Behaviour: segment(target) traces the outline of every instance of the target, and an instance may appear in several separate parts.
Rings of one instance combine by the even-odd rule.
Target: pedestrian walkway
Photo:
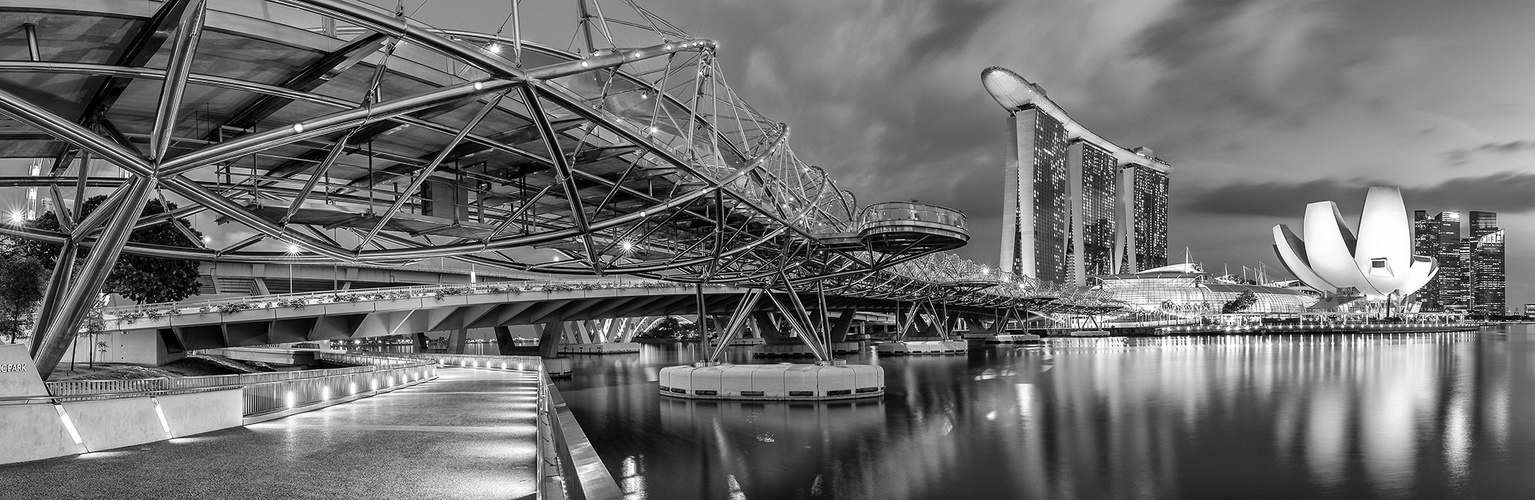
[[[250,426],[110,451],[0,467],[0,496],[9,499],[38,498],[153,498],[176,499],[229,498],[422,498],[534,498],[538,373],[450,367],[439,369],[439,379],[397,391]]]

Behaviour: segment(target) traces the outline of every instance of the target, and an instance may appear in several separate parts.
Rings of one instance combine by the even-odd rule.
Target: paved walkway
[[[36,498],[154,498],[177,499],[230,498],[433,498],[534,498],[537,373],[527,372],[442,368],[439,379],[389,393],[250,426],[123,449],[0,467],[0,497],[11,499]]]

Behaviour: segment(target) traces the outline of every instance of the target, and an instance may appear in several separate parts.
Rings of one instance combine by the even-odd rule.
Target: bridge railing
[[[58,399],[87,398],[111,394],[153,393],[195,391],[221,387],[240,387],[244,390],[245,407],[244,414],[248,416],[271,411],[297,407],[389,388],[434,377],[437,363],[429,360],[416,360],[351,354],[321,353],[319,357],[327,361],[356,364],[361,366],[318,370],[182,377],[166,377],[125,380],[89,380],[46,382],[49,393]]]
[[[654,280],[611,279],[605,280],[503,282],[464,284],[422,285],[404,287],[325,291],[238,297],[177,302],[142,304],[102,308],[102,321],[115,321],[119,324],[130,324],[141,319],[157,320],[169,316],[217,313],[226,314],[249,310],[288,308],[302,309],[306,306],[365,301],[429,298],[443,299],[450,296],[503,293],[531,293],[615,289],[691,287],[693,285]],[[726,287],[723,285],[706,285],[712,287]]]

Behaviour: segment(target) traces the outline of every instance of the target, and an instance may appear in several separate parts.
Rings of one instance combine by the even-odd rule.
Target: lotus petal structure
[[[1273,226],[1274,250],[1288,270],[1306,284],[1320,291],[1329,292],[1351,287],[1371,299],[1406,296],[1413,293],[1429,282],[1438,271],[1438,262],[1431,257],[1413,255],[1413,227],[1408,217],[1399,189],[1391,187],[1371,187],[1367,193],[1357,236],[1345,223],[1335,203],[1331,201],[1314,202],[1307,205],[1303,223],[1304,240],[1283,224]]]

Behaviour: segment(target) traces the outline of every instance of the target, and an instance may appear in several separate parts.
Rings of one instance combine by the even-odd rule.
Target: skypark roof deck
[[[1069,138],[1087,141],[1109,152],[1122,164],[1132,164],[1143,165],[1164,172],[1171,171],[1171,166],[1158,158],[1142,155],[1130,149],[1122,147],[1100,136],[1071,118],[1065,111],[1046,95],[1038,85],[1030,82],[1011,70],[999,67],[989,67],[982,72],[982,83],[998,104],[1008,110],[1025,109],[1031,107],[1038,108],[1062,123]]]

